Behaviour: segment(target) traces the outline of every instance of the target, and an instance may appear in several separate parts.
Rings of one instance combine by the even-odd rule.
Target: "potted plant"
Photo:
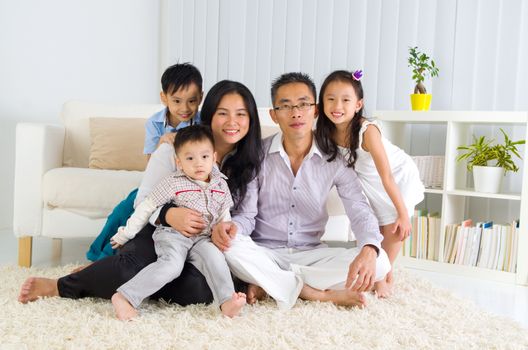
[[[428,74],[431,77],[438,76],[439,70],[436,66],[434,60],[424,53],[419,51],[417,47],[409,47],[409,52],[408,65],[412,70],[412,78],[416,84],[414,90],[414,94],[411,94],[411,102],[412,110],[429,110],[432,97],[432,95],[427,93],[426,89],[423,82]]]
[[[517,145],[525,144],[525,140],[512,141],[501,127],[500,130],[504,137],[504,143],[500,144],[493,144],[494,139],[487,139],[484,135],[478,138],[473,135],[473,143],[470,145],[457,147],[457,150],[465,151],[455,159],[459,161],[466,159],[468,171],[472,171],[475,185],[475,191],[479,192],[496,193],[500,191],[501,181],[502,177],[509,171],[516,172],[519,170],[513,159],[513,154],[522,160]]]

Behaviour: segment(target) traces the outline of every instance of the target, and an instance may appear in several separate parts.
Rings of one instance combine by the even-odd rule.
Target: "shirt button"
[[[298,187],[293,187],[293,190],[296,190],[297,188]]]
[[[289,231],[289,235],[292,235],[294,233],[290,232]]]
[[[291,223],[290,221],[289,225],[293,225],[292,221]]]
[[[296,206],[293,204],[290,206],[293,208]]]

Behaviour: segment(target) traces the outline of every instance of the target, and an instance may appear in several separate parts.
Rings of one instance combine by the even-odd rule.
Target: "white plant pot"
[[[479,192],[490,193],[496,193],[500,192],[501,185],[502,179],[504,175],[504,170],[502,167],[482,166],[473,166],[473,174],[475,189],[475,191]]]

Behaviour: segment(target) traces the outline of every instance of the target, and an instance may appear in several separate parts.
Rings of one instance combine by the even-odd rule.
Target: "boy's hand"
[[[211,240],[221,251],[225,251],[230,247],[231,240],[235,238],[237,231],[237,226],[232,222],[220,222],[213,227],[211,234]]]
[[[160,137],[160,139],[158,143],[158,147],[163,143],[167,143],[172,145],[174,142],[175,137],[176,133],[166,133]]]
[[[111,246],[114,250],[122,247],[122,245],[118,243],[112,238],[111,237],[110,242]]]

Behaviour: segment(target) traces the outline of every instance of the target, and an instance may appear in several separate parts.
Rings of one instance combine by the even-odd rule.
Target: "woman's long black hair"
[[[205,98],[200,114],[203,125],[211,126],[212,119],[220,102],[225,95],[234,94],[241,96],[249,115],[250,121],[248,132],[236,145],[236,153],[225,160],[221,170],[228,178],[227,182],[231,191],[236,208],[244,198],[247,191],[247,185],[259,173],[263,155],[260,124],[256,102],[250,90],[243,84],[235,81],[223,80],[217,83],[210,89]]]
[[[338,70],[331,73],[325,80],[322,85],[320,90],[318,106],[319,112],[319,116],[317,120],[315,133],[316,141],[319,147],[325,154],[329,155],[328,162],[334,161],[338,153],[338,148],[336,143],[333,139],[336,129],[335,125],[324,113],[324,96],[327,86],[332,82],[337,81],[351,84],[353,87],[358,99],[363,99],[363,90],[361,82],[353,78],[352,72],[342,70]],[[359,132],[361,128],[361,124],[363,119],[363,106],[354,116],[348,126],[348,145],[349,151],[347,159],[347,167],[354,167],[357,155],[356,150],[359,145]]]

